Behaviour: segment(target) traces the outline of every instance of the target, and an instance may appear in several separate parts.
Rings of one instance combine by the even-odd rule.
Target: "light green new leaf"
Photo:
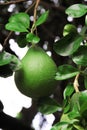
[[[27,42],[34,43],[32,44],[37,44],[40,40],[40,38],[34,34],[32,33],[28,33],[26,36],[26,37]]]
[[[73,62],[77,64],[78,65],[87,66],[87,46],[80,46],[78,50],[72,55],[72,58]]]
[[[70,65],[64,64],[66,65],[63,65],[59,66],[55,77],[56,80],[63,80],[71,78],[75,76],[79,73],[79,70],[76,68]]]
[[[5,27],[8,31],[9,30],[19,32],[28,32],[28,30],[20,23],[7,23]]]
[[[25,28],[29,28],[30,24],[30,19],[29,15],[23,12],[21,12],[19,13],[14,15],[9,18],[9,23],[21,23]]]
[[[76,29],[75,25],[71,24],[66,24],[64,27],[63,32],[63,36],[65,36],[71,33],[73,34],[71,35],[76,34],[77,34],[77,27]]]
[[[62,38],[58,41],[55,43],[54,44],[54,51],[58,54],[62,56],[68,56],[72,54],[79,48],[80,44],[81,43],[83,38],[79,35],[75,35],[75,36],[71,34],[70,34],[66,35],[66,36]]]
[[[41,15],[38,19],[35,24],[35,26],[38,26],[42,24],[47,20],[49,13],[49,11],[47,11]]]
[[[30,24],[30,19],[28,14],[24,13],[19,13],[17,14],[16,14],[12,16],[9,18],[9,22],[5,25],[5,28],[8,30],[19,32],[28,32],[28,31]]]
[[[57,111],[62,111],[62,108],[57,104],[59,103],[55,102],[57,101],[51,98],[47,97],[48,98],[40,99],[38,107],[38,110],[42,113],[48,115],[46,114],[51,114]]]
[[[79,4],[75,4],[66,9],[65,13],[74,18],[78,18],[86,14],[87,12],[87,5]]]

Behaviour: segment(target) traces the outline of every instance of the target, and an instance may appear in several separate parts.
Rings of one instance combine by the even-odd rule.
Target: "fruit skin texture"
[[[24,57],[21,61],[22,62],[22,66],[21,69],[15,72],[15,81],[16,85],[20,92],[29,97],[33,98],[37,98],[41,97],[48,96],[53,93],[57,85],[57,81],[54,79],[57,71],[57,67],[53,60],[46,54],[44,50],[39,47],[35,46],[34,47],[32,46],[28,51]]]

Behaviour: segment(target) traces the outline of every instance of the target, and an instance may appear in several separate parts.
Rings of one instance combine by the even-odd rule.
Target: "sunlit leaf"
[[[79,73],[78,69],[70,65],[64,64],[66,65],[63,65],[59,66],[55,77],[56,80],[63,80],[71,78],[75,76]]]
[[[30,24],[30,19],[29,15],[23,12],[22,12],[15,14],[9,18],[9,23],[18,23],[22,24],[25,28],[29,28]]]
[[[77,34],[77,28],[72,24],[67,24],[64,26],[63,35],[64,36],[65,36],[71,33],[73,34],[71,35],[76,34]]]
[[[28,32],[28,30],[20,23],[7,23],[5,27],[6,27],[7,31],[8,30],[19,32]]]
[[[47,20],[49,13],[49,11],[47,11],[41,15],[38,19],[35,24],[35,26],[38,26],[42,24]]]
[[[28,15],[29,14],[23,13],[20,13],[16,14],[12,16],[9,18],[9,22],[5,25],[5,28],[8,30],[19,32],[28,32],[28,31],[30,24],[30,19]]]
[[[62,56],[68,56],[72,54],[79,48],[80,44],[81,43],[83,38],[81,36],[77,35],[75,36],[71,34],[67,35],[66,36],[62,38],[58,41],[55,43],[54,44],[54,51],[58,54]]]
[[[86,14],[87,12],[87,5],[79,4],[75,4],[66,9],[65,13],[66,11],[66,15],[67,14],[72,17],[74,18],[78,18]]]
[[[34,34],[32,33],[28,33],[26,36],[26,40],[31,43],[36,44],[40,41],[40,38]]]

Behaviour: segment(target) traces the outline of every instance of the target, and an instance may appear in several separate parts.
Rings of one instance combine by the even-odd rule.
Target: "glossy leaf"
[[[65,36],[71,33],[73,34],[71,35],[76,34],[77,34],[77,28],[72,24],[67,24],[64,26],[63,35],[64,36]]]
[[[36,44],[40,41],[40,38],[34,34],[32,33],[28,33],[26,36],[26,40],[31,43]]]
[[[21,12],[19,13],[14,15],[9,18],[9,23],[21,23],[25,28],[29,28],[30,24],[30,20],[29,15],[23,12]]]
[[[66,9],[65,13],[66,11],[66,15],[67,14],[72,17],[74,18],[78,18],[86,14],[87,12],[87,5],[79,4],[75,4]]]
[[[66,98],[71,96],[74,91],[74,88],[72,84],[68,84],[70,85],[67,85],[63,93],[64,99],[66,99]]]
[[[79,47],[79,48],[72,56],[72,58],[73,62],[77,64],[78,65],[87,66],[87,46],[83,46]]]
[[[79,73],[78,69],[70,65],[66,65],[68,64],[59,66],[55,77],[56,80],[63,80],[71,78],[75,76]]]
[[[0,55],[0,66],[2,66],[8,64],[12,61],[13,57],[14,56],[9,53],[5,52],[1,52]]]
[[[6,52],[2,52],[1,54],[0,52],[0,76],[5,78],[10,76],[14,73],[12,72],[15,71],[21,68],[21,62],[20,61],[16,56]]]
[[[39,102],[38,110],[42,113],[48,115],[46,114],[51,114],[59,110],[60,112],[62,109],[54,99],[48,97],[48,98],[41,99]]]
[[[68,56],[72,54],[79,48],[80,44],[82,41],[82,37],[78,35],[74,36],[72,34],[68,34],[70,35],[67,35],[55,43],[54,44],[54,51],[58,54],[62,56]]]
[[[8,30],[19,32],[28,32],[28,31],[30,24],[30,19],[28,15],[29,14],[23,13],[20,13],[16,14],[12,16],[9,18],[9,22],[6,24],[5,28]]]
[[[49,11],[47,11],[41,15],[38,19],[35,24],[35,26],[38,26],[42,24],[47,20],[49,13]]]
[[[20,23],[7,23],[5,27],[6,27],[7,30],[9,30],[17,32],[28,32],[28,30]]]

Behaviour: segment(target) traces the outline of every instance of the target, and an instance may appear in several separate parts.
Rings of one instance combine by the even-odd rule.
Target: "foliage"
[[[68,83],[63,92],[63,103],[61,106],[54,98],[46,97],[42,99],[39,99],[38,104],[38,111],[39,111],[43,114],[51,114],[61,110],[62,114],[62,115],[59,122],[52,127],[51,130],[86,130],[87,128],[87,77],[87,33],[86,35],[87,29],[87,16],[85,16],[85,21],[84,25],[81,29],[81,32],[78,32],[76,26],[72,24],[66,24],[64,27],[63,33],[63,37],[59,40],[57,41],[53,44],[53,48],[55,52],[58,56],[65,57],[63,58],[68,57],[70,60],[70,62],[62,65],[58,66],[57,72],[55,75],[55,79],[59,81],[66,80],[68,80]],[[24,47],[29,44],[35,45],[39,43],[41,39],[40,38],[35,32],[36,28],[42,24],[47,20],[49,13],[49,11],[45,11],[33,24],[31,27],[30,22],[30,17],[27,13],[21,12],[10,17],[5,27],[6,29],[11,31],[20,32],[20,36],[22,35],[21,33],[24,33],[24,37],[20,37],[19,42],[18,40],[18,44],[20,47]],[[4,66],[5,65],[9,65],[11,69],[12,72],[15,71],[21,67],[21,64],[19,59],[14,56],[3,51],[0,55],[0,67]],[[65,13],[74,18],[79,18],[83,16],[87,13],[87,6],[82,4],[75,4],[65,9]],[[80,91],[77,91],[78,83],[80,79],[82,80],[83,84],[82,88],[84,88]],[[3,75],[0,75],[0,76],[5,77],[3,73]],[[11,75],[9,75],[5,76],[9,76]],[[25,43],[26,40],[26,45]]]

